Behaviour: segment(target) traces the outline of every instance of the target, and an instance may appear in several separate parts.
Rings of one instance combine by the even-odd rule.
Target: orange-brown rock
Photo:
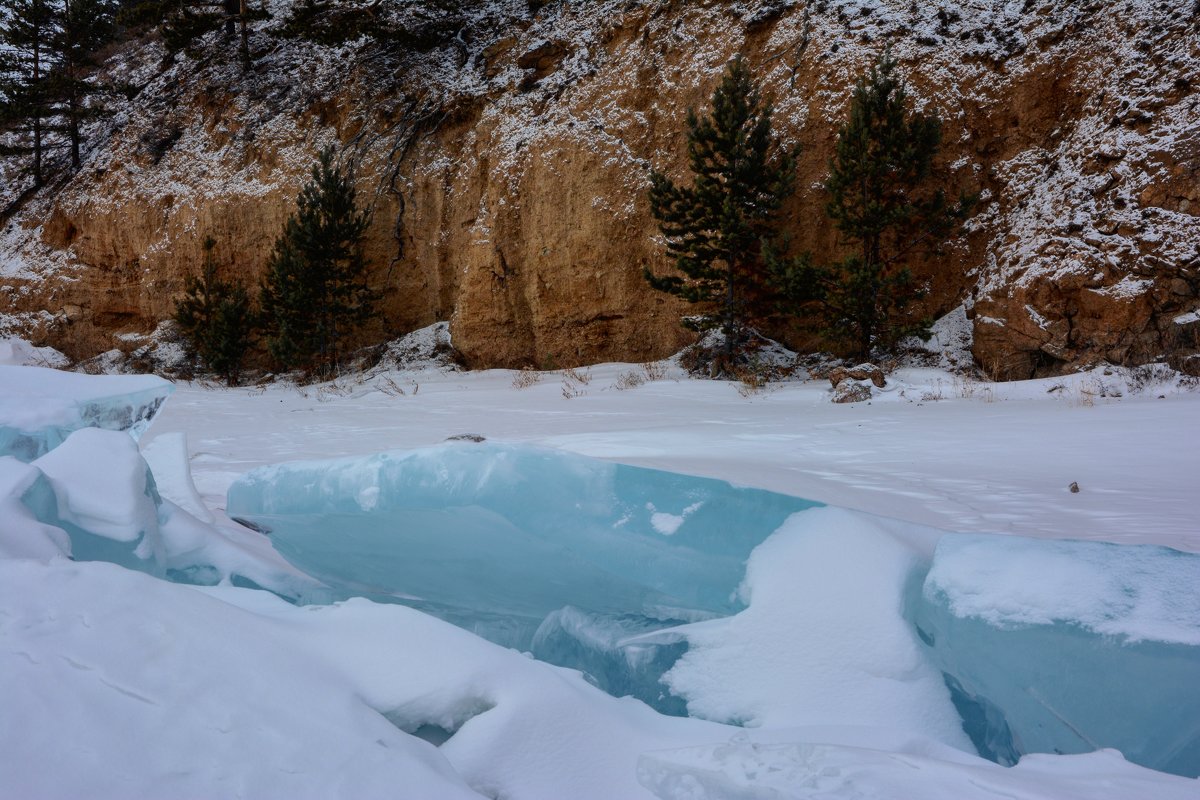
[[[887,45],[909,75],[914,102],[944,119],[944,147],[935,178],[952,191],[978,189],[984,194],[965,236],[913,267],[931,289],[923,311],[942,313],[966,301],[974,320],[976,360],[996,377],[1028,377],[1099,359],[1130,363],[1166,357],[1182,364],[1198,345],[1186,315],[1196,307],[1200,282],[1197,107],[1200,51],[1195,21],[1172,5],[1026,4],[1026,10],[982,11],[966,3],[914,4],[899,0],[871,3],[559,2],[507,18],[469,21],[456,43],[421,54],[383,54],[368,43],[333,49],[256,35],[256,69],[243,76],[232,59],[183,60],[160,71],[153,44],[131,44],[108,68],[145,75],[145,85],[69,182],[26,203],[0,239],[0,311],[77,358],[120,345],[119,333],[147,333],[170,314],[188,276],[199,270],[205,236],[217,239],[216,256],[226,269],[256,283],[318,149],[331,142],[357,170],[360,197],[375,210],[367,244],[373,283],[385,292],[382,318],[365,337],[379,340],[444,318],[451,321],[454,342],[472,366],[556,366],[662,357],[690,340],[677,321],[691,309],[648,288],[642,270],[669,270],[645,196],[650,165],[685,178],[684,118],[688,107],[704,107],[727,59],[743,52],[776,102],[776,126],[785,140],[803,144],[796,199],[785,211],[796,246],[832,259],[840,244],[822,215],[820,183],[854,80]]]

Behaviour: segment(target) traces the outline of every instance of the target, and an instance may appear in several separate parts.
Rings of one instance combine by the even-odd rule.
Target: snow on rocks
[[[836,388],[843,380],[849,379],[855,381],[868,381],[878,388],[883,388],[886,384],[886,379],[882,369],[870,363],[863,363],[853,367],[836,367],[829,373],[829,379],[832,386]]]
[[[833,403],[856,403],[870,400],[872,396],[871,382],[860,381],[844,378],[835,384],[831,398]]]
[[[69,360],[66,356],[54,348],[45,346],[35,346],[21,338],[11,337],[9,338],[0,338],[0,365],[17,366],[34,366],[60,369],[68,366]]]

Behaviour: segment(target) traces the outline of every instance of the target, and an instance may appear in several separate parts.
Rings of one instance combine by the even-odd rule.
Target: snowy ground
[[[672,680],[705,719],[663,717],[635,700],[610,698],[571,672],[540,663],[407,608],[359,601],[300,609],[258,590],[180,586],[107,564],[0,559],[0,797],[264,797],[721,798],[1195,798],[1200,782],[1134,767],[1112,750],[1077,756],[1027,756],[1008,769],[974,757],[937,674],[923,661],[897,607],[907,564],[928,556],[939,529],[1160,544],[1200,552],[1194,505],[1200,394],[1172,381],[1146,382],[1121,370],[1017,384],[983,385],[934,370],[902,370],[868,403],[833,405],[827,381],[789,382],[755,393],[738,384],[685,379],[673,366],[653,375],[640,365],[602,365],[569,373],[394,371],[314,388],[222,389],[181,383],[140,443],[165,497],[236,539],[262,541],[224,517],[225,491],[240,474],[263,464],[426,446],[465,432],[767,488],[840,506],[800,513],[752,555],[744,589],[751,606],[736,617],[700,624]],[[707,720],[741,719],[745,729]]]
[[[431,445],[458,434],[475,433],[494,441],[533,443],[627,463],[717,478],[944,529],[1158,544],[1200,552],[1194,476],[1200,473],[1200,455],[1192,440],[1200,420],[1200,394],[1154,383],[1135,395],[1121,372],[1106,376],[1103,369],[1067,378],[1002,384],[981,383],[935,370],[901,370],[869,404],[830,404],[827,381],[783,383],[747,397],[739,383],[685,380],[677,369],[664,379],[621,390],[631,376],[646,377],[639,365],[600,365],[587,370],[587,385],[558,373],[543,373],[531,387],[514,388],[525,377],[509,371],[392,373],[365,383],[345,381],[330,387],[223,390],[181,384],[145,440],[170,432],[187,434],[194,480],[210,507],[223,508],[225,491],[234,478],[253,467],[290,460],[344,456]]]

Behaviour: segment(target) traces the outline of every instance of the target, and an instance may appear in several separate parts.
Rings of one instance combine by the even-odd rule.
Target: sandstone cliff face
[[[831,258],[839,245],[821,216],[820,183],[852,82],[886,45],[907,71],[917,104],[943,117],[945,145],[938,176],[951,187],[982,190],[983,200],[965,235],[917,270],[931,285],[928,311],[940,314],[966,301],[975,326],[975,353],[981,365],[998,378],[1049,374],[1093,360],[1137,363],[1164,358],[1195,371],[1200,300],[1200,38],[1195,13],[1172,2],[1038,2],[995,7],[947,0],[936,7],[896,0],[824,2],[557,2],[531,13],[525,4],[477,2],[454,42],[425,54],[387,54],[366,41],[333,49],[257,36],[255,72],[241,76],[231,55],[165,66],[153,42],[131,46],[108,65],[144,88],[104,132],[78,176],[29,202],[0,235],[0,312],[78,358],[112,347],[120,334],[144,334],[169,315],[188,275],[198,272],[205,235],[218,239],[217,259],[255,281],[318,149],[329,143],[357,166],[361,196],[376,210],[368,247],[375,283],[386,292],[384,317],[369,337],[391,336],[443,318],[451,321],[455,343],[473,366],[561,365],[663,357],[688,341],[677,320],[688,309],[646,287],[642,270],[668,270],[645,197],[650,165],[684,177],[683,120],[688,106],[703,107],[729,57],[744,52],[775,99],[777,129],[804,148],[795,202],[787,210],[797,245]]]

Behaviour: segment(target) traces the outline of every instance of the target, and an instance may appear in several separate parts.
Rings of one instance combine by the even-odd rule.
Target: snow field
[[[931,554],[942,528],[1169,544],[1200,550],[1195,525],[1182,522],[1199,459],[1180,432],[1195,428],[1198,396],[1175,389],[1074,405],[1040,383],[987,387],[993,394],[922,400],[947,373],[903,373],[868,406],[828,405],[828,382],[792,384],[746,398],[729,384],[668,379],[618,391],[617,378],[636,365],[599,365],[582,395],[566,398],[555,375],[525,390],[512,387],[512,373],[389,373],[393,385],[421,388],[397,397],[372,384],[223,391],[181,385],[141,443],[156,471],[163,568],[216,563],[214,588],[172,583],[110,564],[66,561],[61,540],[13,500],[65,473],[0,458],[0,690],[9,723],[0,727],[0,773],[13,797],[303,797],[724,798],[798,797],[1061,798],[1196,797],[1199,783],[1130,765],[1112,750],[1077,756],[1026,756],[1010,770],[971,755],[946,691],[903,619],[904,575]],[[838,508],[811,509],[794,516],[751,555],[741,593],[748,606],[741,614],[688,626],[691,648],[668,678],[705,719],[664,717],[637,701],[605,695],[577,674],[530,659],[414,610],[356,599],[328,606],[293,606],[268,593],[229,585],[239,575],[262,586],[305,581],[269,548],[267,538],[229,522],[222,495],[249,468],[300,458],[351,456],[422,446],[465,432],[727,480],[904,518],[905,523]],[[147,488],[118,432],[83,432],[68,439],[57,459],[80,466],[65,491],[75,520],[125,531],[154,526],[136,511]],[[199,502],[213,524],[182,510]],[[42,541],[31,553],[10,544]]]

